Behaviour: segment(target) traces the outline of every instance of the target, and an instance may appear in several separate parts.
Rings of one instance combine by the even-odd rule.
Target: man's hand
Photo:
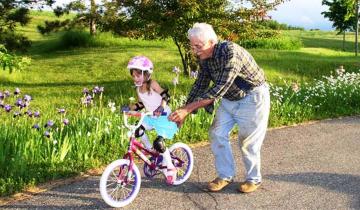
[[[181,108],[171,113],[168,119],[171,121],[175,122],[178,126],[179,127],[181,127],[184,122],[186,117],[189,113],[186,109]]]

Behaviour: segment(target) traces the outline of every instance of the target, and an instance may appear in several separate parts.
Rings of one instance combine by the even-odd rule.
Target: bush
[[[81,31],[67,31],[61,35],[60,40],[60,47],[65,49],[75,47],[89,47],[93,41],[94,38],[91,36],[89,32]]]
[[[11,31],[2,31],[0,34],[0,43],[4,45],[6,48],[7,49],[11,51],[17,50],[22,51],[26,51],[31,45],[31,41],[27,38],[21,35]]]
[[[259,28],[262,28],[276,30],[304,30],[304,28],[302,27],[291,26],[283,23],[280,23],[274,20],[263,20],[265,21],[261,21],[257,22]]]
[[[253,48],[269,49],[284,50],[293,50],[300,49],[303,45],[300,39],[296,38],[284,37],[275,37],[271,38],[258,38],[250,40],[242,40],[238,43],[243,47],[248,49]]]
[[[21,70],[25,67],[29,65],[31,61],[31,59],[27,57],[19,57],[15,55],[10,54],[5,47],[5,46],[0,44],[0,66],[3,70],[7,70],[8,69],[11,74],[13,70]]]

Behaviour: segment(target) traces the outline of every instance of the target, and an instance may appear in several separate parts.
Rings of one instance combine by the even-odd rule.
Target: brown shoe
[[[227,180],[217,177],[216,179],[211,182],[208,183],[208,187],[207,187],[209,191],[214,192],[220,191],[221,190],[232,182],[232,180]]]
[[[252,183],[254,182],[245,181],[247,182],[242,182],[239,187],[238,190],[243,193],[247,193],[254,192],[261,184],[261,182],[257,183]]]

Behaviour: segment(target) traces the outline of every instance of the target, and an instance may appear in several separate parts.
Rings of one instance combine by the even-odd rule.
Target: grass
[[[7,172],[0,175],[0,195],[7,195],[20,190],[29,185],[65,176],[71,176],[89,168],[104,164],[120,156],[123,151],[124,139],[124,131],[121,127],[122,117],[112,113],[106,107],[108,101],[114,101],[117,106],[129,103],[128,98],[135,95],[130,76],[126,68],[128,60],[133,56],[141,54],[147,56],[153,60],[155,68],[153,77],[164,87],[168,87],[173,94],[172,108],[178,107],[186,96],[194,80],[180,76],[180,84],[175,87],[171,82],[175,75],[172,71],[173,66],[181,66],[181,60],[176,47],[171,40],[132,40],[105,33],[90,39],[88,47],[69,48],[63,47],[64,41],[60,41],[64,33],[59,33],[43,36],[36,32],[36,26],[47,19],[54,19],[53,14],[46,12],[32,12],[34,18],[29,26],[18,29],[33,41],[33,46],[25,55],[31,57],[33,63],[23,71],[10,74],[6,71],[0,71],[0,91],[20,88],[23,94],[32,95],[31,110],[41,110],[41,119],[15,118],[0,110],[0,119],[3,123],[0,126],[0,170]],[[270,126],[286,125],[316,119],[360,113],[357,89],[358,83],[348,86],[341,83],[334,93],[332,82],[322,86],[320,81],[324,75],[328,75],[341,65],[349,72],[358,72],[360,62],[352,53],[353,40],[347,39],[346,51],[341,51],[342,36],[336,36],[335,32],[303,31],[284,31],[284,35],[298,37],[303,41],[303,48],[296,50],[249,49],[257,62],[264,70],[268,80],[273,86],[273,94]],[[207,139],[207,130],[213,118],[202,110],[195,116],[190,116],[174,140],[191,143]],[[80,106],[83,87],[91,88],[96,85],[104,86],[105,90],[101,103],[90,109]],[[57,108],[65,108],[71,124],[67,127],[63,127],[61,118],[57,113]],[[42,136],[46,130],[43,126],[50,118],[56,122],[56,128],[48,130],[54,134],[49,138]],[[302,89],[296,94],[291,89],[290,83],[298,83]],[[35,122],[42,126],[39,132],[31,128]],[[346,102],[344,106],[339,106],[338,100]],[[281,92],[277,92],[279,86],[283,88]],[[307,98],[310,94],[314,98]]]

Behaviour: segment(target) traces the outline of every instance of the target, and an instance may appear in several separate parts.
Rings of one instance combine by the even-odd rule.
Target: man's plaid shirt
[[[265,81],[265,76],[263,71],[257,64],[254,59],[245,49],[234,43],[225,41],[226,42],[220,42],[215,45],[212,57],[199,61],[200,69],[199,74],[189,94],[186,104],[203,99],[217,99],[223,97],[232,101],[239,100],[243,98],[248,90],[242,89],[236,84],[234,82],[237,77],[241,78],[243,82],[247,83],[251,87],[261,86]],[[207,112],[212,112],[214,108],[213,103],[205,108]],[[213,86],[209,87],[211,80]]]

